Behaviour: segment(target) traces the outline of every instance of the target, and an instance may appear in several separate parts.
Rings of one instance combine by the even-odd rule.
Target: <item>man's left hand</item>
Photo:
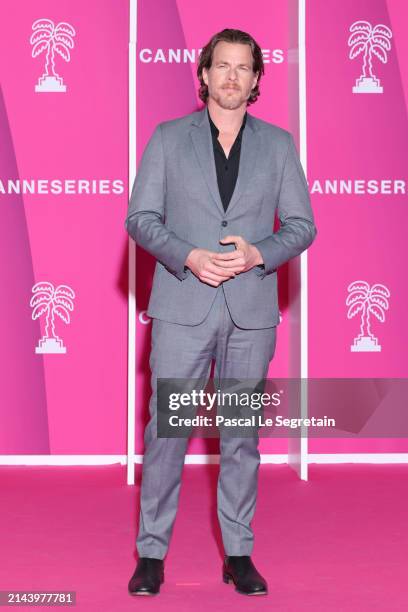
[[[221,244],[235,243],[236,251],[215,254],[212,259],[214,264],[232,271],[237,274],[245,272],[258,265],[263,264],[263,259],[258,249],[253,245],[247,242],[242,236],[229,235],[220,240]]]

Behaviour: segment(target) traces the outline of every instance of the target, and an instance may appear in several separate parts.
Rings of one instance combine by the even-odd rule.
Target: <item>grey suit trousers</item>
[[[167,551],[177,511],[182,472],[188,440],[184,438],[157,438],[157,378],[202,378],[208,381],[212,360],[215,359],[215,378],[265,378],[275,351],[277,328],[245,329],[238,327],[231,318],[222,283],[216,290],[214,300],[205,319],[198,325],[183,325],[154,318],[152,322],[152,344],[150,358],[152,393],[149,406],[150,419],[146,427],[144,436],[145,448],[142,477],[139,532],[135,543],[140,556],[164,559]],[[253,549],[254,537],[251,524],[256,505],[259,463],[258,436],[238,438],[220,436],[220,466],[217,490],[217,511],[226,555],[250,555]]]

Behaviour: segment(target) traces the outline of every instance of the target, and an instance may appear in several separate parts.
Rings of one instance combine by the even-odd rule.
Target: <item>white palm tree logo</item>
[[[38,282],[32,288],[33,295],[30,301],[30,306],[33,308],[32,317],[34,321],[46,312],[45,334],[39,341],[38,345],[35,350],[36,353],[66,353],[66,348],[63,343],[62,339],[55,334],[54,321],[56,315],[68,325],[70,322],[70,313],[74,308],[73,299],[76,297],[74,292],[68,285],[60,285],[55,288],[53,284],[49,282]]]
[[[44,73],[39,79],[38,83],[35,87],[35,92],[65,92],[66,88],[61,77],[55,72],[55,54],[61,56],[66,62],[70,62],[70,51],[74,46],[73,38],[76,33],[74,28],[69,24],[65,22],[61,22],[56,25],[50,19],[38,19],[32,25],[33,32],[30,38],[30,43],[33,45],[32,52],[33,59],[46,50],[46,56]]]
[[[378,78],[373,74],[372,65],[372,55],[376,56],[383,64],[387,63],[387,53],[391,48],[390,40],[392,37],[391,29],[382,24],[378,24],[373,28],[369,22],[361,20],[353,23],[349,29],[351,33],[348,40],[348,46],[351,47],[348,58],[353,59],[364,52],[363,61],[362,75],[356,80],[356,84],[353,88],[353,93],[383,93],[383,89]]]
[[[368,283],[360,280],[352,282],[348,287],[349,294],[346,301],[348,307],[347,318],[351,320],[357,313],[361,313],[361,318],[360,333],[351,346],[351,351],[356,352],[381,351],[381,345],[378,344],[378,339],[371,333],[370,322],[370,314],[372,314],[381,322],[385,322],[385,311],[389,309],[389,302],[390,292],[386,286],[377,283],[370,287]]]

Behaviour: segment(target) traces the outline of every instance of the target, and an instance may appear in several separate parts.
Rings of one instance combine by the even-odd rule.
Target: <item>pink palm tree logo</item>
[[[70,322],[70,313],[74,308],[73,299],[76,297],[74,292],[68,285],[60,285],[55,288],[53,284],[49,282],[38,282],[33,286],[32,291],[33,295],[30,301],[30,305],[33,309],[32,315],[32,319],[35,320],[44,314],[46,315],[45,334],[39,341],[38,345],[35,350],[36,353],[66,353],[66,348],[63,343],[62,339],[57,336],[55,332],[55,314],[68,325]]]
[[[65,22],[61,22],[56,25],[50,19],[38,19],[32,25],[33,32],[30,38],[30,43],[33,47],[32,52],[33,59],[45,51],[46,54],[44,74],[39,79],[38,83],[35,87],[35,92],[65,92],[66,88],[61,77],[57,73],[55,69],[55,54],[57,54],[69,63],[71,57],[70,52],[74,46],[73,38],[76,33],[74,27]]]
[[[367,21],[360,20],[353,23],[349,29],[351,33],[348,40],[348,46],[351,47],[348,58],[353,59],[364,52],[363,61],[362,75],[357,79],[356,84],[353,88],[353,93],[383,93],[383,89],[378,78],[374,75],[372,67],[372,56],[377,57],[383,64],[387,63],[387,54],[391,49],[390,39],[392,38],[392,31],[386,26],[380,23],[374,27]]]
[[[375,284],[371,287],[366,281],[353,281],[348,287],[349,294],[346,301],[348,307],[347,318],[350,319],[359,313],[361,317],[360,330],[360,334],[354,339],[354,343],[351,346],[351,352],[369,352],[373,351],[377,352],[381,351],[381,345],[378,344],[378,339],[371,333],[370,314],[374,315],[380,322],[385,322],[385,313],[389,308],[388,298],[390,297],[390,292],[386,286],[382,284]]]

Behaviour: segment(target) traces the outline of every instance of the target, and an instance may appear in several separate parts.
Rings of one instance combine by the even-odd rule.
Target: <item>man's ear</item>
[[[203,68],[202,75],[203,80],[206,85],[208,85],[208,78],[207,69],[205,68]]]

